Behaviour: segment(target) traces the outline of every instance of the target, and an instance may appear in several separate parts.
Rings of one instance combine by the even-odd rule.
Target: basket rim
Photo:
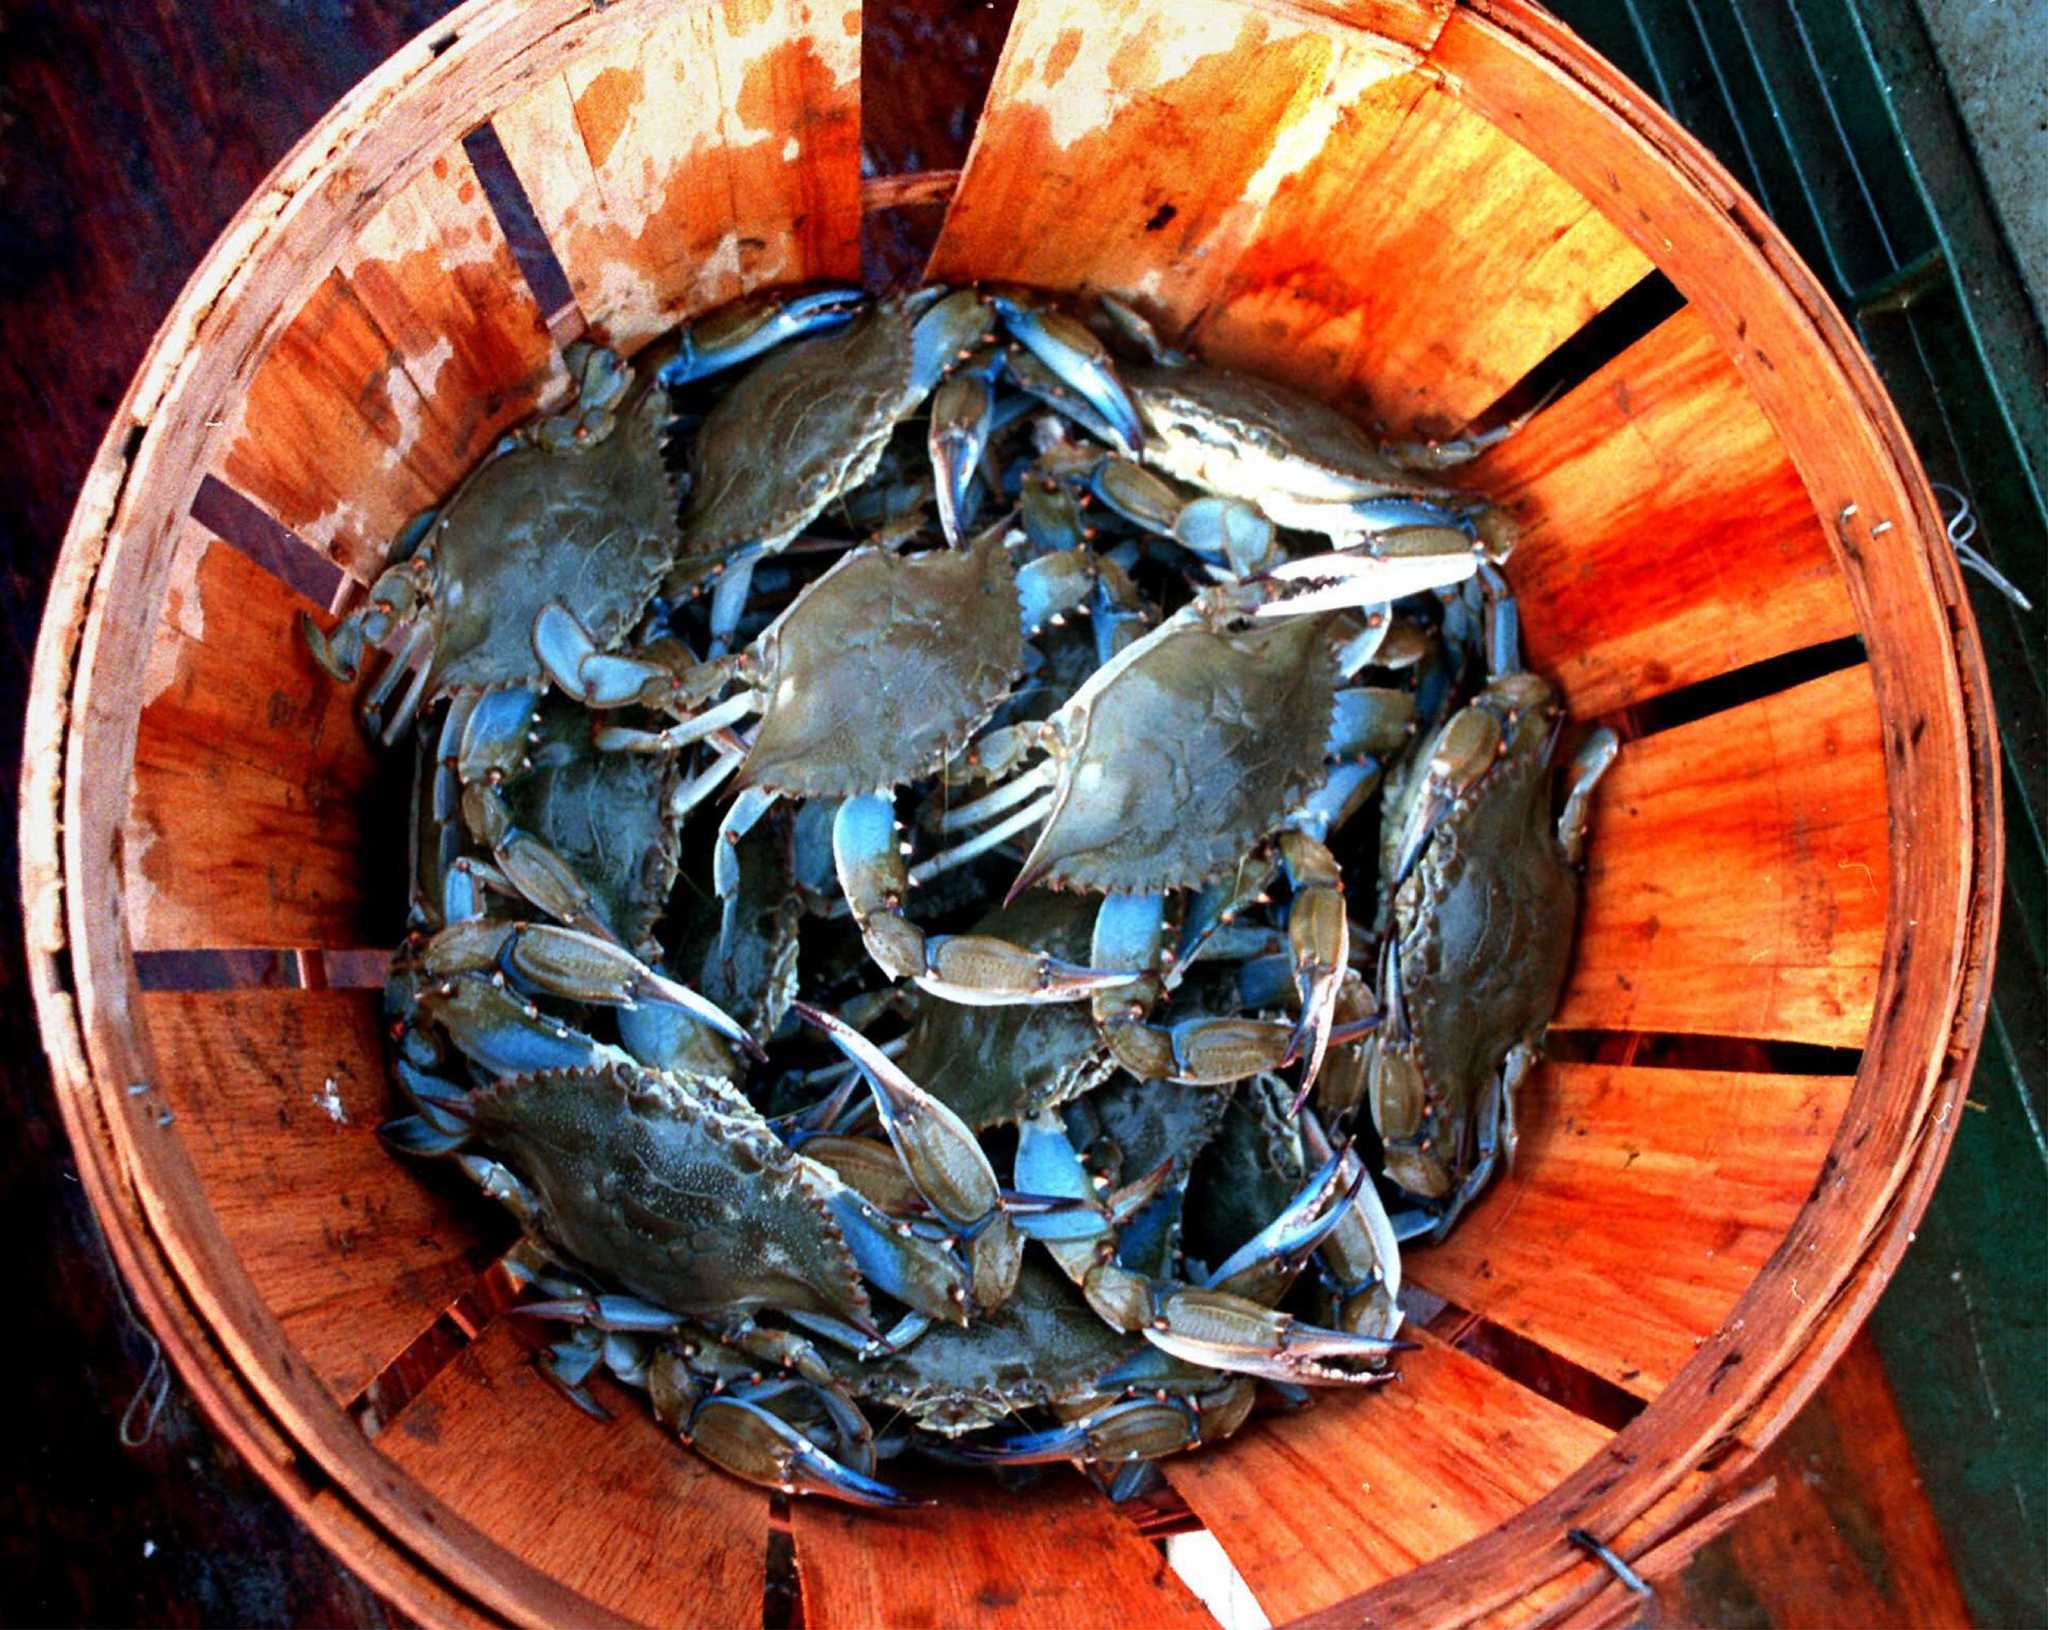
[[[1423,61],[1597,204],[1598,191],[1486,104],[1510,74],[1535,75],[1550,114],[1629,159],[1628,180],[1677,186],[1667,199],[1765,302],[1742,316],[1687,288],[1775,424],[1793,389],[1777,372],[1793,352],[1858,412],[1832,466],[1799,469],[1825,517],[1829,494],[1858,494],[1839,508],[1835,543],[1864,627],[1886,616],[1941,634],[1947,667],[1906,676],[1882,641],[1869,652],[1882,717],[1894,854],[1876,1018],[1821,1181],[1777,1253],[1716,1332],[1643,1415],[1575,1474],[1500,1526],[1410,1574],[1311,1615],[1314,1624],[1463,1622],[1545,1591],[1544,1619],[1592,1601],[1603,1579],[1559,1580],[1584,1562],[1563,1531],[1584,1525],[1631,1554],[1681,1529],[1715,1503],[1824,1376],[1889,1279],[1939,1176],[1982,1033],[1999,910],[2001,798],[1987,676],[1969,603],[1916,455],[1861,345],[1786,240],[1702,146],[1533,0],[1454,0]],[[21,782],[22,887],[31,990],[78,1171],[126,1283],[208,1418],[331,1549],[404,1610],[430,1623],[481,1612],[520,1623],[619,1622],[499,1545],[386,1461],[294,1358],[224,1242],[192,1236],[149,1190],[123,1095],[150,1071],[148,1037],[133,1034],[134,974],[120,915],[103,909],[119,896],[118,832],[133,760],[134,725],[93,688],[93,654],[139,619],[108,587],[128,575],[160,586],[169,549],[149,478],[211,443],[186,403],[236,320],[259,330],[240,358],[245,373],[293,313],[256,310],[267,287],[319,256],[373,209],[360,178],[406,182],[446,140],[454,109],[504,95],[540,61],[577,53],[641,22],[657,0],[624,0],[599,13],[580,0],[469,0],[365,77],[277,164],[195,270],[146,354],[85,479],[54,576],[34,659]],[[1851,1172],[1835,1158],[1864,1142],[1862,1231],[1825,1244],[1829,1294],[1790,1310],[1758,1289]],[[1641,1427],[1674,1399],[1719,1424],[1674,1452],[1641,1453]],[[1917,938],[1900,907],[1916,879],[1938,891],[1947,919]],[[1748,1365],[1729,1325],[1746,1313],[1752,1336],[1777,1328],[1770,1366]],[[1897,727],[1893,703],[1930,693],[1929,746]],[[1374,31],[1317,12],[1317,25],[1369,38]],[[310,246],[298,240],[308,219],[327,228]],[[1895,520],[1882,544],[1868,516]],[[1293,14],[1286,0],[1239,0]]]

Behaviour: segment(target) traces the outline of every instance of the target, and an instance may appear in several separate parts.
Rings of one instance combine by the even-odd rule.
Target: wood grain
[[[1508,506],[1522,532],[1508,571],[1520,604],[1528,662],[1560,683],[1575,714],[1598,715],[1736,668],[1855,631],[1854,611],[1827,536],[1778,436],[1702,319],[1689,309],[1670,319],[1458,476]]]
[[[373,756],[353,715],[354,695],[317,668],[292,624],[299,611],[322,612],[233,549],[188,522],[180,534],[164,614],[150,645],[132,795],[122,829],[123,882],[136,949],[359,946],[395,941],[402,927],[395,902],[368,898],[364,880],[404,876],[402,810],[390,810],[393,766]]]
[[[645,33],[585,55],[493,115],[494,125],[594,334],[628,351],[692,314],[762,285],[859,276],[859,13],[834,4],[814,11],[797,0],[720,0],[715,4],[676,9]]]
[[[435,444],[435,467],[465,471],[478,461],[501,432],[565,396],[570,386],[538,305],[529,289],[472,165],[459,142],[437,156],[406,188],[391,198],[343,253],[338,272],[391,345],[417,391],[426,422],[413,429]]]
[[[1434,8],[1413,10],[1400,38],[1331,27],[1311,14],[1203,0],[1167,9],[1031,0],[1021,6],[931,267],[937,277],[995,276],[1071,290],[1117,289],[1218,361],[1242,361],[1343,402],[1364,418],[1433,433],[1460,427],[1650,269],[1648,261],[1577,194],[1515,143],[1410,66],[1443,19]]]
[[[365,992],[265,990],[215,993],[151,993],[143,1001],[163,1068],[151,1087],[173,1119],[158,1130],[184,1145],[211,1206],[236,1253],[287,1334],[336,1400],[347,1402],[455,1300],[493,1253],[472,1219],[489,1215],[480,1206],[456,1206],[446,1185],[432,1186],[381,1146],[374,1128],[393,1111],[377,995]]]
[[[1716,1327],[1763,1266],[1811,1191],[1853,1081],[1848,1077],[1771,1075],[1550,1063],[1538,1070],[1517,1100],[1521,1145],[1516,1171],[1503,1177],[1443,1245],[1416,1250],[1403,1264],[1415,1283],[1522,1335],[1646,1399],[1654,1397]]]
[[[1886,921],[1887,809],[1870,672],[1859,666],[1625,745],[1596,794],[1573,969],[1554,1023],[1561,1027],[1680,1032],[1799,1040],[1842,1047],[1862,1045],[1877,991]]]
[[[327,551],[352,575],[367,580],[380,571],[387,546],[412,515],[440,500],[463,472],[459,466],[417,445],[415,431],[428,417],[420,391],[405,372],[400,355],[338,271],[321,281],[260,362],[226,429],[230,432],[218,474],[315,547]]]
[[[597,1382],[613,1418],[598,1422],[573,1406],[534,1368],[533,1350],[500,1320],[450,1363],[379,1435],[376,1448],[503,1546],[557,1576],[599,1610],[646,1625],[683,1625],[750,1630],[761,1623],[768,1521],[768,1494],[713,1469],[657,1426],[643,1397]]]
[[[1138,1625],[1208,1630],[1215,1621],[1166,1564],[1162,1551],[1078,1475],[1062,1468],[1028,1487],[1010,1491],[971,1471],[933,1482],[938,1506],[886,1516],[811,1500],[795,1501],[791,1516],[806,1626],[813,1630],[864,1630],[867,1626],[942,1627],[972,1624],[985,1630],[1028,1630],[1051,1623],[1075,1628]]]
[[[1171,1484],[1216,1536],[1270,1618],[1278,1623],[1363,1591],[1453,1550],[1548,1490],[1598,1450],[1612,1435],[1444,1344],[1410,1329],[1402,1333],[1425,1344],[1399,1357],[1400,1380],[1365,1393],[1320,1392],[1306,1411],[1257,1419],[1226,1445],[1162,1463]]]

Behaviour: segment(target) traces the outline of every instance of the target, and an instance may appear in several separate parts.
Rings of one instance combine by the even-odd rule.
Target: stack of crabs
[[[382,1132],[405,1155],[450,1158],[519,1219],[520,1314],[561,1323],[545,1367],[580,1404],[598,1367],[647,1392],[657,1417],[721,1468],[785,1490],[898,1505],[877,1463],[899,1453],[1002,1467],[1076,1460],[1119,1496],[1143,1487],[1153,1459],[1228,1436],[1257,1405],[1386,1380],[1399,1324],[1400,1241],[1442,1235],[1515,1148],[1515,1102],[1564,978],[1588,799],[1615,741],[1592,733],[1554,787],[1561,709],[1548,683],[1521,668],[1503,518],[1440,475],[1490,437],[1390,446],[1295,389],[1195,362],[1107,297],[1084,320],[1021,288],[925,289],[875,300],[845,289],[752,298],[706,316],[633,360],[574,346],[572,404],[504,439],[441,507],[412,523],[363,607],[308,643],[344,683],[374,644],[391,653],[362,710],[386,745],[416,735],[408,926],[387,985],[404,1113]]]

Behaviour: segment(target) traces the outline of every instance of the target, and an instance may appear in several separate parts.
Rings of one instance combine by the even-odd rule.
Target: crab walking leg
[[[738,903],[740,876],[738,848],[741,841],[779,799],[779,793],[759,787],[746,787],[734,798],[721,822],[714,845],[713,864],[714,891],[722,904],[720,951],[730,947]]]
[[[1565,804],[1557,823],[1558,838],[1569,864],[1575,866],[1582,862],[1590,817],[1590,800],[1595,789],[1618,755],[1620,738],[1611,728],[1602,727],[1590,733],[1574,754],[1571,763],[1571,780]]]
[[[1130,974],[1084,968],[989,935],[928,936],[901,913],[914,875],[905,865],[891,799],[873,794],[844,800],[834,820],[833,843],[839,882],[873,959],[892,978],[911,979],[929,993],[970,1006],[1077,1000],[1103,988],[1129,982]],[[1034,805],[1016,824],[1020,830],[1044,814]]]
[[[709,618],[708,660],[715,660],[729,653],[733,637],[741,620],[757,567],[770,551],[761,546],[743,551],[725,563],[713,589]]]
[[[478,919],[449,925],[427,943],[421,958],[422,967],[432,977],[497,969],[547,993],[575,1002],[631,1008],[645,1003],[681,1010],[761,1058],[766,1056],[743,1026],[706,998],[657,972],[616,943],[553,924],[496,922]]]

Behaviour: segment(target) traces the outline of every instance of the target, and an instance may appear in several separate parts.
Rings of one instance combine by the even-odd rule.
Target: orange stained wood
[[[135,949],[357,946],[395,940],[399,926],[394,908],[372,906],[360,886],[370,867],[393,877],[403,870],[403,834],[375,826],[369,793],[380,771],[353,716],[354,696],[315,665],[292,623],[299,611],[321,611],[232,548],[189,521],[179,535],[164,616],[155,631],[146,670],[133,785],[120,842],[130,933]]]
[[[1501,1179],[1443,1245],[1416,1250],[1404,1267],[1415,1283],[1516,1332],[1645,1398],[1653,1398],[1718,1325],[1776,1247],[1812,1188],[1853,1083],[1852,1078],[1551,1063],[1538,1070],[1517,1099],[1520,1152],[1515,1172]]]
[[[1020,8],[932,265],[937,277],[1000,277],[1080,291],[1120,290],[1216,361],[1250,363],[1396,426],[1440,433],[1463,425],[1650,269],[1649,261],[1567,184],[1409,63],[1413,55],[1398,43],[1328,26],[1313,14],[1202,0],[1167,8],[1028,0]]]
[[[1521,606],[1529,664],[1559,680],[1576,715],[1596,715],[1772,656],[1855,632],[1854,612],[1821,522],[1778,437],[1706,324],[1690,308],[1674,316],[1456,478],[1491,493],[1515,515],[1522,535],[1507,570]]]
[[[594,333],[630,351],[691,314],[761,285],[859,276],[859,10],[831,0],[816,8],[796,0],[719,0],[709,5],[676,8],[646,33],[591,51],[493,116],[493,124]]]
[[[1886,911],[1887,811],[1876,707],[1868,668],[1861,665],[1627,744],[1596,793],[1573,968],[1554,1023],[1562,1027],[1745,1036],[1853,1047],[1862,1044],[1875,1000]]]
[[[754,1629],[761,1624],[768,1525],[768,1494],[717,1471],[656,1425],[642,1396],[597,1383],[613,1419],[601,1422],[579,1411],[534,1366],[534,1352],[500,1320],[453,1360],[380,1434],[375,1446],[446,1504],[513,1552],[608,1612],[645,1624]]]
[[[1302,1412],[1257,1418],[1225,1445],[1161,1463],[1171,1483],[1216,1537],[1275,1624],[1348,1597],[1457,1547],[1547,1491],[1599,1449],[1611,1434],[1411,1326],[1402,1333],[1424,1345],[1398,1356],[1399,1380],[1364,1392],[1321,1391]]]
[[[427,422],[427,408],[400,355],[338,271],[319,284],[263,357],[228,426],[219,475],[360,579],[380,570],[387,546],[411,516],[444,496],[462,470],[418,441],[417,428]]]
[[[420,395],[427,420],[415,432],[437,444],[437,463],[465,471],[480,458],[497,435],[531,414],[545,398],[551,405],[567,393],[568,383],[541,311],[518,269],[484,189],[458,143],[438,156],[370,221],[342,258],[340,270],[362,306],[395,349]]]
[[[1027,1630],[1050,1623],[1076,1627],[1139,1625],[1210,1630],[1214,1619],[1165,1563],[1162,1551],[1080,1477],[1062,1467],[1028,1487],[1009,1492],[981,1473],[963,1472],[933,1483],[937,1505],[883,1515],[810,1499],[794,1501],[790,1515],[808,1630],[863,1630],[866,1626],[921,1627],[977,1626],[977,1630]]]
[[[209,993],[147,993],[142,1002],[162,1069],[152,1087],[173,1118],[157,1131],[180,1142],[228,1242],[285,1333],[336,1400],[349,1401],[453,1302],[491,1253],[469,1220],[489,1213],[482,1207],[459,1207],[384,1148],[374,1132],[391,1108],[379,1000],[376,993],[267,989]]]

